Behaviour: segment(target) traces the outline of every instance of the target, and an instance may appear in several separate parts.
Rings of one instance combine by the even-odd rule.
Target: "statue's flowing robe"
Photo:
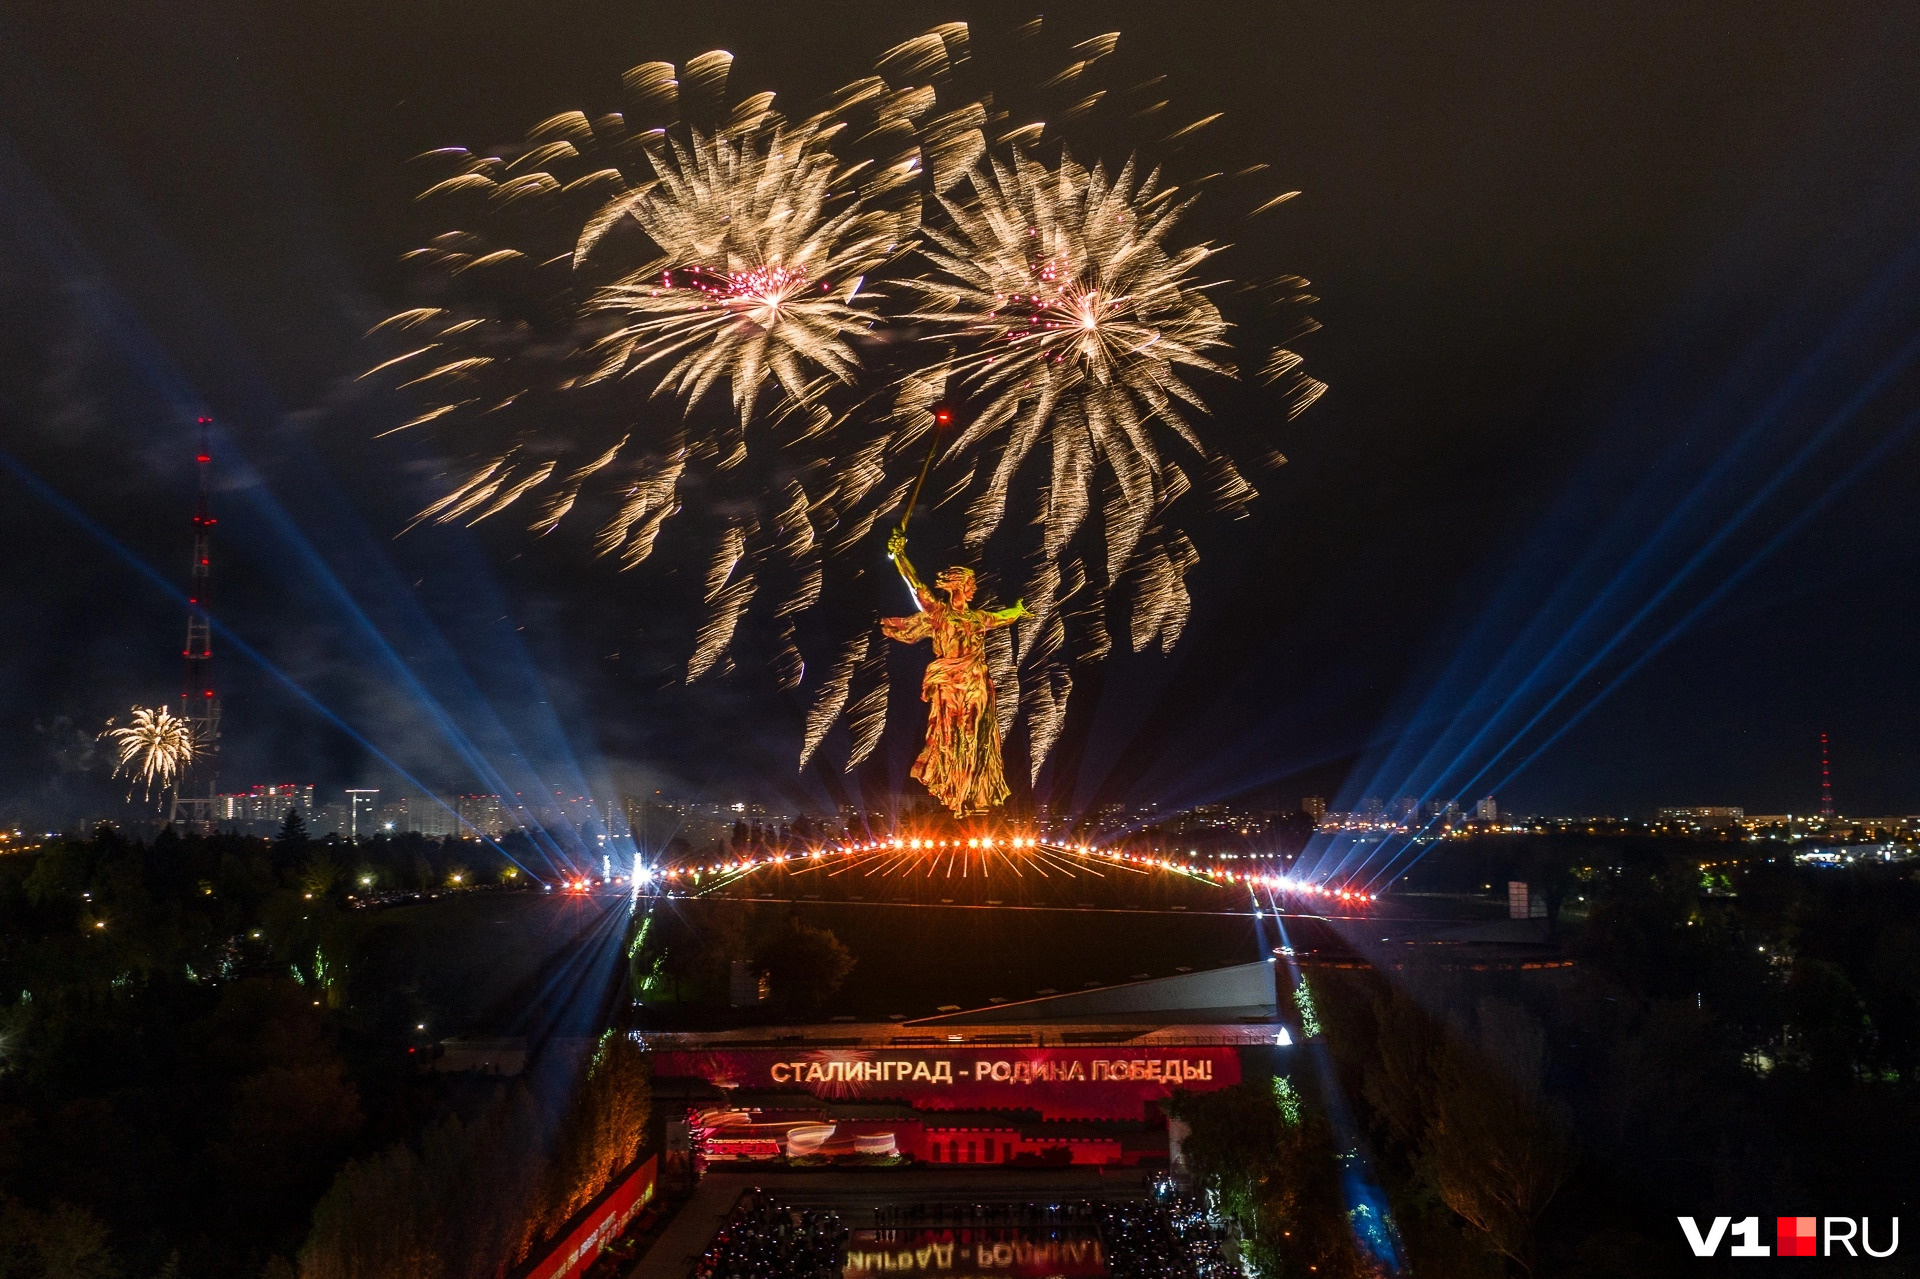
[[[988,631],[1011,624],[1018,618],[1017,608],[997,611],[952,608],[925,589],[916,592],[923,611],[909,617],[882,619],[883,632],[891,639],[911,644],[930,637],[935,651],[922,682],[922,700],[929,704],[925,744],[910,773],[958,817],[1003,805],[1008,797],[995,706],[994,686],[986,665],[985,636]]]

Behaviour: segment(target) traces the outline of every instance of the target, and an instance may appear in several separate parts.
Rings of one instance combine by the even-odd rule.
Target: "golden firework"
[[[664,143],[649,152],[655,177],[598,214],[580,243],[584,254],[621,218],[631,219],[661,251],[660,257],[590,296],[588,310],[617,318],[618,326],[593,346],[602,359],[590,378],[631,375],[658,364],[667,365],[657,389],[679,396],[690,409],[719,381],[727,381],[743,428],[770,379],[796,407],[815,403],[826,386],[852,384],[860,365],[853,341],[877,323],[859,291],[867,274],[904,250],[914,230],[911,212],[869,207],[837,190],[846,178],[821,129],[775,127],[710,135],[696,132],[686,144]]]
[[[995,684],[1025,684],[1017,696],[1028,717],[1030,767],[1035,776],[1062,728],[1071,687],[1064,607],[1072,599],[1082,624],[1080,660],[1099,659],[1109,648],[1104,616],[1108,593],[1124,580],[1133,587],[1132,647],[1173,648],[1191,611],[1184,576],[1199,558],[1189,539],[1166,522],[1169,508],[1193,487],[1188,466],[1203,473],[1216,507],[1243,509],[1257,494],[1225,453],[1208,447],[1195,422],[1207,409],[1191,378],[1234,376],[1226,360],[1229,327],[1197,273],[1215,250],[1205,242],[1175,249],[1169,239],[1190,202],[1129,163],[1113,174],[1063,154],[1050,166],[1015,148],[1009,157],[976,168],[963,188],[940,198],[943,217],[922,228],[932,272],[905,282],[919,302],[913,318],[933,326],[952,352],[902,398],[909,419],[934,398],[957,393],[967,401],[972,419],[945,450],[946,461],[969,458],[983,479],[972,494],[963,538],[982,549],[1004,523],[1014,479],[1044,446],[1034,567],[1026,592],[1032,614],[1019,628],[1017,662],[1002,657]],[[1105,573],[1093,572],[1068,547],[1097,508]]]
[[[102,736],[111,740],[118,753],[114,776],[126,771],[130,779],[130,786],[144,784],[149,798],[157,787],[162,792],[174,785],[196,755],[197,745],[191,721],[173,716],[166,707],[144,708],[135,706],[127,726],[115,728],[111,720]]]
[[[1208,146],[1212,114],[1174,128],[1156,77],[1131,88],[1094,83],[1115,66],[1116,33],[1084,39],[1032,78],[971,56],[967,27],[950,23],[896,46],[810,116],[791,121],[765,92],[730,98],[733,56],[720,51],[628,71],[623,110],[552,115],[510,147],[429,152],[435,171],[421,197],[437,228],[406,259],[420,273],[420,301],[376,328],[391,346],[374,372],[417,403],[395,430],[422,429],[450,447],[449,476],[418,519],[469,524],[520,509],[543,536],[571,517],[595,521],[595,549],[627,569],[647,560],[669,525],[713,548],[685,677],[725,674],[754,618],[775,623],[774,669],[782,689],[807,683],[800,615],[853,589],[862,565],[835,559],[902,514],[940,405],[963,406],[925,497],[965,512],[962,539],[985,573],[1023,562],[1030,616],[985,641],[1001,734],[1024,711],[1034,772],[1059,736],[1076,663],[1110,652],[1109,606],[1132,610],[1111,623],[1124,644],[1172,649],[1192,610],[1185,581],[1199,554],[1181,527],[1198,501],[1238,515],[1257,495],[1206,418],[1205,382],[1234,376],[1229,324],[1212,297],[1214,244],[1185,233],[1194,193],[1227,169],[1176,190],[1144,167],[1082,164],[1062,142],[1096,116],[1168,149]],[[836,721],[852,728],[851,768],[875,749],[885,722],[887,670],[869,620],[854,621],[819,664],[802,750],[803,767]],[[1274,350],[1261,375],[1297,413],[1323,390],[1291,350]],[[1008,55],[1050,59],[1032,23]],[[1260,214],[1296,195],[1268,186],[1248,202]],[[1310,303],[1303,279],[1281,278],[1286,303]],[[1227,186],[1268,167],[1238,166]]]
[[[966,50],[965,26],[937,28],[883,54],[878,72],[845,87],[809,120],[790,124],[765,92],[727,103],[731,56],[717,50],[676,66],[647,62],[624,76],[627,111],[557,114],[494,155],[447,147],[422,159],[439,170],[420,197],[445,229],[407,255],[426,297],[376,327],[394,351],[373,370],[419,403],[396,430],[429,430],[460,459],[419,520],[474,523],[532,504],[531,529],[545,535],[578,510],[598,520],[597,550],[629,569],[646,560],[693,485],[707,499],[692,514],[723,565],[686,670],[689,679],[730,669],[729,646],[756,598],[783,628],[778,666],[783,687],[804,678],[792,620],[822,598],[828,558],[858,542],[900,499],[905,484],[886,481],[891,423],[849,411],[888,378],[861,368],[861,340],[884,322],[864,284],[913,246],[924,196],[957,180],[985,149],[978,104],[944,107],[932,86]],[[723,418],[700,408],[725,393],[736,411]]]
[[[1085,167],[1066,154],[1052,167],[1019,153],[973,173],[970,198],[942,198],[947,223],[924,229],[934,273],[907,281],[923,302],[916,318],[937,324],[959,349],[939,372],[958,383],[974,402],[973,419],[945,451],[952,459],[991,439],[998,445],[987,481],[969,509],[967,542],[978,546],[993,534],[1004,515],[1011,481],[1038,444],[1051,445],[1053,479],[1045,522],[1047,546],[1057,553],[1088,514],[1087,494],[1101,474],[1114,485],[1105,532],[1108,577],[1117,577],[1132,558],[1154,510],[1177,481],[1160,440],[1171,434],[1203,461],[1211,456],[1188,418],[1206,407],[1187,380],[1194,372],[1232,376],[1223,362],[1228,325],[1194,274],[1212,250],[1205,244],[1174,250],[1165,243],[1186,205],[1159,189],[1157,172],[1140,179],[1131,162],[1110,178],[1101,166]]]

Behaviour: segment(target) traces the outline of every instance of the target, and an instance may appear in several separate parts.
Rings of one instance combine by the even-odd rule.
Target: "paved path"
[[[742,1174],[715,1174],[703,1178],[692,1197],[679,1211],[630,1273],[629,1279],[685,1279],[743,1193],[754,1184],[755,1178]]]

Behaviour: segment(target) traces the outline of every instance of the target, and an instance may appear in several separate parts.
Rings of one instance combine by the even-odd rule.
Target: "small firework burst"
[[[133,786],[144,785],[147,797],[151,797],[156,788],[162,792],[174,786],[196,756],[197,744],[191,722],[173,715],[166,707],[144,708],[135,706],[126,726],[115,728],[111,719],[101,736],[110,740],[119,754],[113,775],[126,771],[130,781],[129,796]]]

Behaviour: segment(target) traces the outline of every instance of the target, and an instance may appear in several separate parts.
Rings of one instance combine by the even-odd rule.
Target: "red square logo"
[[[1778,1217],[1777,1222],[1777,1257],[1812,1257],[1817,1255],[1817,1219],[1813,1217]]]

